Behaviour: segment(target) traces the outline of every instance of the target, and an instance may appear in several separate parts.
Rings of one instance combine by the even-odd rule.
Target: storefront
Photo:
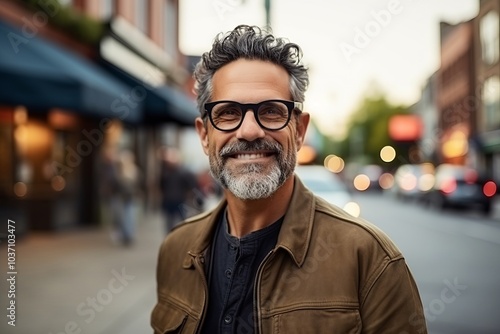
[[[26,32],[8,23],[0,21],[0,148],[2,156],[0,167],[0,211],[11,219],[15,219],[27,230],[49,230],[71,228],[75,226],[97,223],[98,207],[95,201],[97,190],[95,165],[100,145],[124,124],[136,124],[141,120],[143,104],[141,92],[135,91],[86,59],[49,41],[36,36],[28,36]]]

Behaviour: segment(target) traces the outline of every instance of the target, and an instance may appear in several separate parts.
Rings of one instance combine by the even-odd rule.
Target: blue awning
[[[195,101],[190,98],[180,91],[168,86],[164,86],[154,87],[131,75],[111,64],[103,60],[103,67],[107,69],[120,80],[130,85],[132,91],[138,87],[144,88],[146,95],[143,102],[144,106],[143,113],[141,119],[141,123],[146,124],[173,123],[185,126],[194,126],[194,119],[199,116]]]
[[[199,116],[199,113],[196,107],[196,103],[179,91],[167,86],[162,86],[153,88],[150,98],[145,101],[145,108],[144,123],[153,123],[165,121],[171,121],[181,125],[190,126],[194,126],[195,118]]]
[[[128,85],[124,84],[95,64],[77,54],[36,36],[28,36],[18,28],[4,22],[0,21],[0,104],[9,105],[23,105],[34,110],[45,111],[51,108],[61,108],[77,112],[85,116],[97,118],[117,118],[129,123],[137,122],[141,117],[142,101],[135,101]]]

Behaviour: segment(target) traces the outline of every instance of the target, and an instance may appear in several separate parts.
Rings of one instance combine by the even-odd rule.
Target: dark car
[[[441,208],[452,207],[458,207],[475,208],[481,210],[484,214],[489,214],[492,209],[492,200],[497,191],[497,187],[494,181],[488,179],[481,175],[474,169],[463,166],[446,164],[443,164],[437,167],[435,175],[435,183],[431,190],[424,195],[425,202],[430,205]]]

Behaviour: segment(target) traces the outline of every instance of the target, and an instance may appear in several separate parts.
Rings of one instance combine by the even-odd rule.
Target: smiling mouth
[[[229,158],[232,158],[238,160],[254,160],[272,156],[275,153],[269,152],[261,152],[259,153],[238,153],[230,155],[229,154]]]

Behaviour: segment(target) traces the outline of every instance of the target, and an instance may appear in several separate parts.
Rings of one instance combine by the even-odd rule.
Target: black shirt
[[[253,292],[255,277],[259,266],[265,257],[275,246],[281,226],[283,218],[260,230],[251,233],[239,239],[229,234],[226,211],[220,219],[212,246],[209,274],[209,289],[207,313],[204,321],[202,333],[207,334],[214,334],[238,333],[245,334],[254,332],[254,322],[253,315],[254,307]]]

